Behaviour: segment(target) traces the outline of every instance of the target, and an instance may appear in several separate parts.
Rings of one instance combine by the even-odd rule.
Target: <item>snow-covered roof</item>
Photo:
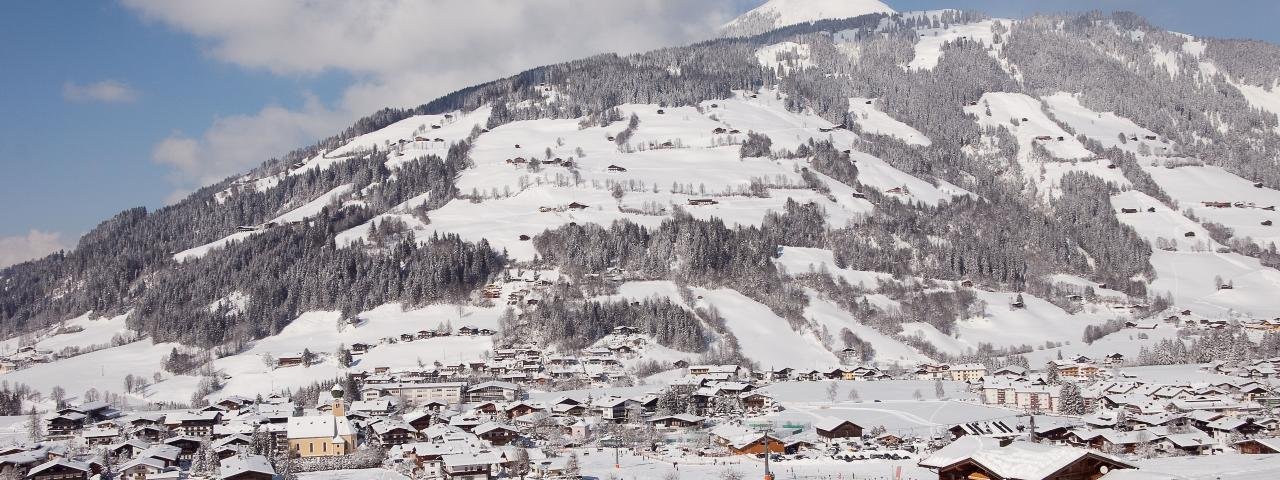
[[[219,467],[219,478],[223,479],[246,472],[258,472],[270,475],[275,475],[274,469],[268,461],[266,457],[261,455],[237,455],[221,460]]]
[[[939,449],[918,462],[920,466],[928,468],[940,468],[951,465],[971,456],[979,451],[990,448],[995,448],[999,446],[999,440],[994,438],[967,435],[958,438],[949,444]]]
[[[1002,478],[1035,479],[1047,478],[1055,472],[1087,456],[1094,456],[1125,467],[1134,468],[1133,466],[1117,458],[1079,448],[1026,442],[1013,442],[1007,446],[981,449],[966,458],[981,465],[994,474]]]
[[[28,472],[28,476],[35,476],[40,473],[53,468],[60,466],[89,473],[90,469],[88,463],[62,458],[56,458],[56,459],[46,462],[33,468]]]
[[[338,417],[331,415],[313,415],[311,416],[293,417],[289,418],[287,429],[287,437],[291,439],[343,436],[355,434],[355,429],[350,420],[344,417]]]

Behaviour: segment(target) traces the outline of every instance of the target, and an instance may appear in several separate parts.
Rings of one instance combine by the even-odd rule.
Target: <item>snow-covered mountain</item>
[[[763,4],[735,18],[721,27],[721,34],[728,36],[749,36],[791,25],[827,19],[842,19],[871,14],[890,14],[897,13],[891,7],[878,0],[769,0]]]
[[[0,271],[0,353],[18,369],[0,377],[46,393],[57,385],[73,392],[130,382],[129,399],[182,403],[220,388],[223,395],[298,388],[351,371],[468,362],[519,342],[566,355],[629,341],[626,369],[651,371],[679,360],[754,363],[760,366],[810,368],[861,362],[902,366],[969,355],[1021,354],[1041,362],[1059,354],[1138,353],[1141,347],[1181,338],[1174,327],[1133,331],[1125,323],[1170,318],[1241,323],[1280,316],[1279,228],[1280,56],[1276,45],[1192,37],[1158,29],[1129,14],[1044,15],[1016,21],[957,11],[886,13],[878,2],[772,2],[762,7],[778,30],[623,57],[607,55],[538,68],[453,93],[411,109],[383,109],[329,138],[194,193],[168,208],[123,211],[86,235],[74,250]],[[272,359],[299,358],[306,349],[311,368],[277,368]],[[433,335],[466,326],[496,331],[498,335]],[[338,350],[358,343],[369,348],[352,362]]]

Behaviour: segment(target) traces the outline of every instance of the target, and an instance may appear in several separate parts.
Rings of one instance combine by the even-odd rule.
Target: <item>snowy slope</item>
[[[879,0],[769,0],[762,5],[747,12],[722,26],[720,31],[726,35],[740,36],[753,35],[785,26],[825,19],[841,19],[876,13],[896,13],[893,9]]]
[[[1280,242],[1280,227],[1262,225],[1263,221],[1271,220],[1273,224],[1280,224],[1280,213],[1262,209],[1273,205],[1280,209],[1280,191],[1254,187],[1254,182],[1237,176],[1219,167],[1211,166],[1187,166],[1175,168],[1163,168],[1151,166],[1149,162],[1142,162],[1144,168],[1166,192],[1179,201],[1181,209],[1190,210],[1203,221],[1209,221],[1226,225],[1234,230],[1234,236],[1240,238],[1251,237],[1263,247],[1271,242]],[[1204,206],[1205,201],[1233,203],[1231,208],[1217,208]],[[1244,203],[1239,207],[1233,205],[1237,203]]]
[[[1159,248],[1159,242],[1173,242],[1178,250],[1186,251],[1201,250],[1216,250],[1222,246],[1211,239],[1208,232],[1200,225],[1146,194],[1131,189],[1112,196],[1112,204],[1116,209],[1119,220],[1130,227],[1155,247]],[[1122,213],[1122,209],[1138,209],[1137,213]],[[1194,237],[1186,237],[1186,233],[1193,233]],[[1156,209],[1150,213],[1148,209]]]
[[[344,184],[333,189],[306,203],[275,218],[270,221],[279,224],[299,222],[304,220],[309,217],[319,214],[324,207],[335,202],[351,191],[354,186],[351,184]]]
[[[816,291],[806,289],[810,302],[804,313],[805,317],[813,320],[826,328],[835,339],[834,348],[842,348],[838,333],[847,328],[864,341],[870,343],[875,351],[875,363],[883,365],[891,364],[910,365],[932,361],[904,343],[856,320],[848,313],[832,302],[822,298]]]
[[[1137,153],[1141,145],[1146,145],[1151,153],[1161,153],[1169,146],[1157,140],[1147,140],[1146,136],[1156,136],[1155,133],[1111,112],[1097,112],[1081,105],[1076,95],[1060,92],[1053,95],[1045,96],[1041,99],[1057,120],[1067,125],[1076,133],[1098,141],[1106,148],[1118,148]],[[1120,133],[1127,137],[1124,142],[1120,142]],[[1135,136],[1138,140],[1127,140]]]
[[[958,321],[956,325],[957,339],[975,350],[980,342],[990,343],[996,346],[1039,345],[1048,340],[1073,340],[1080,339],[1086,326],[1104,323],[1115,316],[1106,312],[1077,314],[1072,315],[1053,304],[1029,294],[1023,294],[1026,308],[1014,309],[1010,307],[1016,297],[1016,293],[974,290],[975,295],[987,305],[983,315]]]
[[[1041,194],[1053,198],[1057,196],[1060,179],[1069,171],[1084,171],[1121,186],[1130,184],[1118,168],[1109,168],[1109,162],[1097,159],[1077,139],[1044,113],[1040,100],[1022,93],[994,92],[984,94],[978,104],[964,107],[965,111],[975,116],[981,126],[989,128],[1005,128],[1016,138],[1019,147],[1017,157],[1024,177],[1036,185]],[[1036,147],[1042,147],[1046,155],[1035,154]]]
[[[998,48],[1002,44],[994,43],[993,25],[997,20],[992,19],[968,24],[952,25],[942,28],[916,29],[918,36],[915,46],[914,57],[905,67],[909,69],[931,70],[937,65],[943,54],[943,45],[963,39],[974,41],[986,46]],[[1009,20],[999,20],[1008,25]],[[997,56],[994,50],[991,55]]]
[[[243,240],[261,231],[242,231],[234,233],[215,241],[178,252],[172,256],[176,261],[181,262],[197,259],[202,257],[213,250],[225,247],[229,244]]]
[[[702,298],[697,302],[698,307],[709,308],[714,307],[725,320],[728,328],[736,337],[744,355],[758,362],[767,369],[770,365],[798,368],[819,368],[839,365],[838,359],[810,334],[802,334],[792,330],[787,321],[779,317],[767,307],[732,289],[710,289],[694,288],[694,292]]]
[[[756,56],[761,65],[772,69],[784,75],[796,70],[802,70],[811,66],[810,49],[809,45],[792,42],[783,42],[763,47],[756,52]]]
[[[910,145],[916,145],[929,146],[932,142],[928,137],[914,128],[892,117],[875,107],[872,99],[855,97],[849,99],[850,108],[854,121],[864,132],[895,137]]]

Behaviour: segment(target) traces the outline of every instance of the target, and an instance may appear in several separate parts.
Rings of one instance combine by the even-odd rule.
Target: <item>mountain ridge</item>
[[[59,338],[58,325],[93,315],[105,315],[124,345],[106,346],[138,359],[116,375],[145,375],[181,344],[202,347],[208,365],[229,374],[238,389],[281,379],[250,357],[285,354],[312,338],[326,349],[413,329],[471,323],[500,332],[496,340],[451,340],[455,353],[474,355],[518,340],[567,351],[593,344],[618,326],[637,326],[656,343],[653,358],[740,362],[780,362],[775,347],[796,349],[797,367],[816,368],[852,347],[859,361],[903,365],[966,355],[1059,352],[1091,331],[1178,308],[1217,319],[1280,314],[1267,300],[1280,276],[1271,228],[1280,180],[1275,164],[1277,117],[1256,97],[1275,94],[1241,87],[1279,73],[1264,46],[1166,33],[1129,14],[1040,16],[1014,21],[949,11],[832,19],[628,56],[603,55],[531,70],[452,93],[415,108],[382,110],[328,139],[203,189],[169,208],[125,210],[87,234],[76,250],[0,270],[0,325],[11,337]],[[58,369],[88,361],[101,345],[65,339],[45,345],[70,351],[60,360],[0,377],[41,386]],[[393,363],[407,348],[385,343],[374,357]],[[195,391],[196,372],[174,371],[185,392]],[[1060,76],[1062,66],[1090,69],[1099,75]],[[326,357],[317,376],[347,369]],[[1235,55],[1258,59],[1246,68]]]

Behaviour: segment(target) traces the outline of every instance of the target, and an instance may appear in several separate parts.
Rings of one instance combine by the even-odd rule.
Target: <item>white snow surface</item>
[[[334,188],[333,189],[302,205],[272,219],[271,222],[279,224],[301,222],[308,218],[319,214],[324,207],[335,202],[353,189],[353,184],[345,184]]]
[[[849,99],[850,108],[854,121],[864,132],[895,137],[910,145],[931,146],[931,140],[926,136],[914,128],[892,117],[875,107],[874,103],[871,99],[855,97]]]
[[[965,111],[975,116],[980,126],[993,128],[1004,127],[1016,138],[1019,147],[1017,157],[1024,177],[1033,182],[1042,195],[1052,198],[1056,198],[1061,177],[1071,171],[1085,171],[1115,184],[1125,186],[1130,184],[1119,169],[1108,168],[1109,162],[1095,158],[1078,140],[1045,114],[1040,100],[1021,93],[991,92],[983,95],[978,104],[964,107]],[[1035,146],[1043,147],[1049,156],[1044,158],[1033,153]],[[989,107],[991,115],[985,114]]]
[[[893,9],[879,0],[770,0],[721,26],[721,31],[729,31],[738,34],[755,34],[790,25],[811,22],[824,19],[841,19],[876,13],[896,13]],[[740,31],[740,29],[750,27],[750,31]]]
[[[813,66],[810,56],[810,45],[787,41],[763,47],[756,52],[756,57],[761,65],[772,69],[784,75],[796,70],[802,70]]]
[[[743,354],[765,366],[790,366],[796,368],[822,368],[841,364],[835,355],[825,348],[818,339],[809,333],[800,333],[792,329],[786,320],[780,317],[766,306],[734,290],[694,288],[696,295],[702,297],[697,303],[700,307],[717,309],[728,327],[737,339]]]

